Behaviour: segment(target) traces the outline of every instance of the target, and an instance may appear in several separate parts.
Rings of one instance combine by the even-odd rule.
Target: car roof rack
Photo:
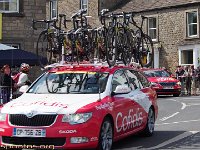
[[[109,67],[111,68],[107,62],[102,62],[94,61],[93,63],[86,61],[84,61],[79,63],[71,62],[61,62],[52,64],[45,66],[43,70],[48,70],[52,68],[61,67],[67,67],[82,66],[96,66]],[[141,65],[139,63],[131,62],[129,66],[133,67],[137,67]],[[121,61],[116,61],[116,65],[114,66],[127,66]]]

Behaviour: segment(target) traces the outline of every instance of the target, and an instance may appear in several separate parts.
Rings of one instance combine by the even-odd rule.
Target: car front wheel
[[[154,109],[153,111],[152,106],[149,110],[147,121],[146,127],[144,131],[144,135],[147,136],[152,136],[154,131],[155,123],[155,118]]]
[[[113,127],[112,123],[109,118],[105,118],[102,124],[99,137],[99,141],[98,150],[110,150],[112,149],[113,139]]]

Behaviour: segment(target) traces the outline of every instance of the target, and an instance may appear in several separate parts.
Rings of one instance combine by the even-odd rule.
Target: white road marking
[[[182,106],[181,110],[185,109],[187,107],[186,103],[181,102],[177,100],[172,99],[168,99],[166,100],[177,102],[182,104]]]
[[[187,137],[197,133],[200,131],[190,131],[188,132],[184,132],[184,133],[177,136],[171,139],[169,139],[169,140],[162,143],[158,145],[147,149],[148,150],[152,150],[161,148],[167,145],[175,142]]]
[[[188,103],[187,107],[188,106],[196,106],[200,105],[200,103]]]
[[[181,110],[183,110],[188,106],[186,104],[182,102],[182,106]]]
[[[175,113],[167,117],[162,117],[164,118],[160,119],[160,121],[164,121],[169,119],[177,115],[178,114],[180,113],[178,112]]]
[[[199,122],[200,120],[199,118],[198,120],[194,120],[182,121],[176,122],[166,123],[154,124],[158,126],[165,125],[169,125],[173,124],[186,123],[195,122]]]

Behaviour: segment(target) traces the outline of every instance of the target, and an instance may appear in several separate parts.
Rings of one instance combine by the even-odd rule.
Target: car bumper
[[[179,94],[181,93],[181,89],[156,89],[156,93],[159,95],[166,95]]]
[[[64,123],[56,124],[56,122],[53,126],[47,127],[28,127],[12,126],[8,124],[0,124],[0,143],[1,147],[9,149],[10,148],[25,148],[30,149],[34,148],[45,149],[85,149],[96,148],[98,144],[99,130],[100,129],[99,125],[93,122],[89,123],[87,123],[76,125],[68,125]],[[13,136],[13,132],[14,128],[33,129],[45,129],[46,131],[46,136],[44,137],[15,137]],[[74,137],[75,138],[85,138],[89,140],[86,142],[73,144],[70,139]],[[72,133],[69,132],[74,132]]]

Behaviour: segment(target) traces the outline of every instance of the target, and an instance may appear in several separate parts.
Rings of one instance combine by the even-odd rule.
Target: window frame
[[[142,85],[142,88],[148,88],[152,85],[151,84],[148,80],[146,76],[143,74],[145,73],[143,73],[139,71],[138,71],[136,75],[137,75],[138,79]],[[145,80],[144,82],[142,81]]]
[[[148,16],[147,23],[147,33],[149,37],[151,37],[150,34],[150,29],[152,30],[156,30],[156,38],[154,39],[150,38],[152,39],[152,42],[158,42],[158,35],[159,37],[158,32],[158,16],[152,15],[154,16]],[[149,26],[150,22],[149,24],[149,19],[151,19],[154,18],[156,19],[156,28],[151,28]]]
[[[20,0],[16,0],[17,2],[17,10],[15,11],[11,11],[7,10],[9,11],[4,10],[0,10],[0,13],[10,14],[11,13],[20,13]],[[0,2],[0,3],[4,3],[2,2]]]
[[[15,49],[20,49],[21,48],[21,44],[17,43],[6,43],[6,45],[16,48],[14,47],[18,47]]]
[[[50,0],[49,2],[49,6],[50,10],[49,8],[50,14],[50,19],[57,19],[58,15],[58,1],[56,0]],[[53,8],[52,10],[53,6],[53,2],[56,2],[56,17],[51,16],[53,15],[52,11],[53,13]]]
[[[113,84],[114,76],[117,72],[122,71],[126,78],[125,77],[126,81],[127,79],[128,87],[130,87],[130,83],[127,75],[124,69],[118,69],[120,70],[116,70],[113,74],[112,80],[111,83],[111,89],[110,90],[112,94],[113,90]]]
[[[198,9],[192,9],[190,10],[185,11],[185,35],[186,39],[199,38],[199,15],[198,17],[199,13]],[[197,13],[197,23],[195,23],[197,26],[197,35],[189,35],[189,25],[190,25],[192,24],[188,24],[188,18],[189,20],[188,15],[190,13],[192,13],[195,12]]]
[[[136,89],[134,86],[134,90],[131,86],[131,88],[133,91],[136,90],[140,89],[138,90],[142,89],[141,85],[143,84],[141,82],[138,78],[137,71],[136,71],[132,69],[126,69],[125,72],[128,79],[129,85],[133,84],[132,83],[130,80],[131,76],[130,78],[127,72],[128,71],[135,75],[137,79],[135,82],[137,82],[138,86]]]
[[[195,60],[194,55],[194,49],[183,49],[185,50],[180,50],[180,59],[179,57],[180,61],[180,65],[185,65],[185,66],[189,65],[193,65],[194,63],[194,58]],[[186,51],[192,51],[193,55],[193,59],[192,57],[193,61],[191,64],[183,63],[182,62],[183,60],[182,53]]]
[[[83,8],[84,5],[88,6],[85,8],[87,9],[87,13],[88,15],[88,10],[89,6],[88,3],[89,5],[89,1],[87,0],[87,4],[86,4],[83,5],[83,0],[80,0],[80,9],[84,9]]]

